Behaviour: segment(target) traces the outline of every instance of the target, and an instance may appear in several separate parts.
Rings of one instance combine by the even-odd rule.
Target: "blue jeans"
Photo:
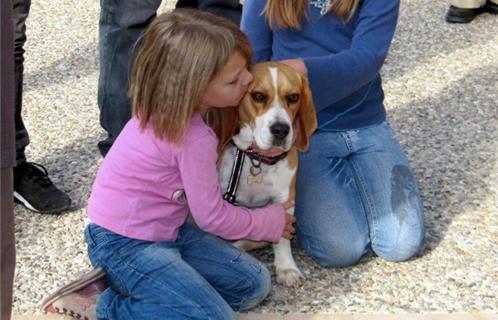
[[[168,242],[151,242],[132,239],[116,234],[94,224],[90,224],[85,231],[90,260],[95,267],[101,266],[106,272],[110,286],[101,296],[97,302],[97,319],[137,320],[142,319],[235,319],[235,311],[248,309],[257,305],[268,295],[271,285],[271,277],[266,267],[256,259],[225,242],[200,230],[195,226],[186,224],[181,227],[176,241]]]
[[[393,132],[387,123],[383,123],[355,130],[330,132],[318,131],[312,136],[309,152],[300,154],[296,197],[297,235],[299,243],[310,256],[321,265],[327,267],[343,267],[353,265],[370,249],[377,255],[389,261],[403,261],[412,257],[422,249],[425,235],[423,210],[418,190],[407,159]]]
[[[98,88],[98,103],[100,111],[100,121],[101,125],[107,133],[107,138],[98,143],[100,153],[105,156],[124,126],[131,117],[131,101],[127,94],[129,87],[129,81],[131,66],[135,52],[134,48],[139,37],[156,15],[157,10],[162,0],[100,0],[101,10],[99,24],[99,42],[100,68]],[[181,0],[177,2],[177,7],[193,7],[229,18],[239,25],[242,7],[237,0]]]

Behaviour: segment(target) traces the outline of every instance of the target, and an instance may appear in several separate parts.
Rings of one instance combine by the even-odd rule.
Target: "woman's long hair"
[[[272,29],[276,28],[276,27],[284,29],[299,29],[307,14],[307,9],[309,5],[309,0],[268,0],[263,12],[266,16]],[[340,21],[345,22],[349,21],[359,6],[360,0],[332,0],[331,3],[327,9],[327,14],[334,14]]]

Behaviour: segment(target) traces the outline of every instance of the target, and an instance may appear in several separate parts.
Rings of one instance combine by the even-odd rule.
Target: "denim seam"
[[[244,252],[238,252],[239,255],[229,261],[232,263],[236,262],[240,257],[243,253]],[[258,265],[259,269],[254,268],[256,272],[257,271],[260,274],[263,267],[263,266],[261,263]],[[194,242],[197,242],[203,239],[201,238],[197,239],[195,239],[188,243]],[[189,255],[200,259],[201,259],[205,258],[200,256],[195,255]],[[253,285],[251,283],[251,290],[254,291],[255,289]],[[224,266],[224,264],[218,263],[217,264],[217,265],[222,266]],[[239,274],[246,275],[246,274],[242,272],[238,272]],[[237,250],[239,250],[235,248],[236,247],[233,247]],[[253,267],[251,264],[250,267]],[[204,238],[206,236],[205,234]],[[249,262],[248,262],[249,264],[251,263]],[[242,302],[244,300],[243,298]],[[186,244],[182,245],[183,246]]]
[[[240,256],[240,255],[230,260],[230,263],[237,263],[235,262],[241,263],[241,260],[237,261],[237,260]],[[254,282],[257,282],[257,278],[256,281],[252,281],[250,285],[251,285],[250,290],[251,288],[251,292],[255,292]],[[236,272],[242,276],[247,276],[247,274],[242,272],[240,272],[237,270],[235,270]],[[225,266],[225,264],[215,262],[214,264],[220,266]],[[194,255],[190,255],[191,257],[195,257],[201,259],[205,257],[201,257]],[[247,300],[247,297],[246,297],[241,300],[240,304],[246,300]],[[258,273],[261,273],[261,270],[262,269],[260,269]],[[253,267],[251,266],[250,266],[251,268]],[[261,268],[261,266],[259,267]],[[252,276],[251,278],[253,278]]]
[[[347,132],[342,132],[341,134],[346,143],[348,150],[351,154],[353,151],[353,146],[352,146],[350,134]]]
[[[238,261],[243,261],[239,259],[243,253],[244,252],[237,252],[238,254],[235,258],[231,259],[230,258],[230,263],[234,263]],[[248,262],[250,268],[251,267],[252,268],[260,274],[261,274],[263,266],[261,262],[259,262],[259,266],[258,264],[259,269],[253,268],[253,264],[252,266],[250,262]],[[256,288],[254,287],[254,283],[258,281],[258,279],[252,279],[256,281],[251,282],[251,292],[255,292]],[[241,307],[247,299],[247,297],[243,297],[239,303],[239,309],[240,311]],[[195,257],[199,259],[203,259],[205,257],[195,255],[191,255],[189,256]],[[235,270],[238,274],[242,275],[247,275],[246,273]],[[215,264],[221,266],[225,266],[225,264],[215,262]],[[203,238],[197,238],[199,239],[192,240],[192,242],[200,241]],[[235,250],[239,251],[239,250],[234,247]],[[206,235],[203,236],[206,237]]]
[[[150,281],[159,285],[162,287],[163,287],[161,283],[156,281],[155,279],[141,272],[131,265],[124,259],[118,254],[120,253],[115,253],[116,258],[124,265],[145,278],[149,279]],[[198,303],[193,303],[198,309],[203,310],[204,315],[208,315],[207,314],[203,307],[197,304]],[[170,290],[170,292],[176,295],[176,292],[172,290]],[[205,318],[208,319],[210,318]]]
[[[363,203],[363,207],[367,216],[367,221],[369,221],[368,217],[369,213],[372,217],[371,222],[372,226],[369,231],[370,242],[375,242],[378,234],[377,229],[378,229],[377,224],[376,210],[371,197],[368,191],[366,182],[360,169],[351,156],[348,159],[354,172],[354,177],[357,183]],[[350,153],[354,153],[354,149],[351,140],[351,136],[347,131],[341,134],[346,143],[348,149]]]
[[[104,313],[106,317],[106,319],[111,319],[110,313],[109,310],[109,305],[111,304],[106,305],[103,309],[104,309]],[[111,303],[116,299],[117,299],[117,296],[115,295],[112,300]]]
[[[367,184],[360,169],[354,160],[350,158],[351,164],[355,173],[355,177],[359,182],[358,186],[360,187],[361,197],[364,203],[363,207],[364,207],[367,215],[370,214],[372,217],[371,222],[372,220],[372,226],[370,229],[369,235],[370,239],[370,243],[376,242],[377,240],[378,229],[377,224],[377,211],[374,206],[369,192],[368,191]],[[366,221],[369,221],[368,216]]]
[[[99,231],[95,236],[94,231],[88,229],[88,237],[87,242],[88,240],[88,245],[92,247],[92,250],[98,250],[106,247],[109,246],[108,241],[109,241],[108,230],[104,231],[98,230]],[[100,237],[99,241],[95,240],[96,236]],[[86,227],[88,228],[92,227],[90,225]]]

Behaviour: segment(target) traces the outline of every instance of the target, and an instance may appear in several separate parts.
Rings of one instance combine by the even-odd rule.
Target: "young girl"
[[[296,194],[297,234],[299,243],[320,265],[327,267],[343,267],[353,265],[371,248],[378,256],[391,261],[404,261],[418,253],[424,244],[424,217],[417,187],[406,157],[386,120],[386,114],[383,103],[384,96],[379,71],[385,59],[396,27],[399,4],[399,0],[251,0],[244,3],[241,28],[248,36],[254,51],[254,61],[276,60],[286,63],[308,75],[318,116],[319,128],[312,137],[309,151],[300,155]]]
[[[105,159],[95,180],[88,206],[89,223],[85,231],[91,264],[104,270],[88,274],[61,292],[43,308],[49,312],[62,312],[83,317],[105,319],[235,319],[234,311],[252,308],[265,298],[270,288],[270,274],[263,264],[209,233],[228,239],[244,238],[277,242],[280,237],[292,238],[294,218],[284,213],[291,206],[291,202],[253,210],[233,206],[222,200],[217,173],[217,137],[202,119],[209,108],[226,108],[238,105],[252,78],[246,67],[251,58],[251,49],[243,33],[231,22],[207,13],[179,10],[157,17],[146,31],[132,71],[130,94],[133,102],[133,117],[124,128]],[[96,281],[105,272],[109,288],[102,292]],[[198,227],[185,222],[190,211]],[[90,301],[97,296],[96,306]]]

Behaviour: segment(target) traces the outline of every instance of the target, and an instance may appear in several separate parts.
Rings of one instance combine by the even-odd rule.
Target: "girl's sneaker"
[[[64,314],[78,319],[91,320],[96,320],[96,303],[99,296],[108,286],[105,277],[105,271],[101,268],[96,268],[90,272],[85,274],[76,280],[61,288],[51,295],[42,302],[42,311],[49,313],[55,313]]]

